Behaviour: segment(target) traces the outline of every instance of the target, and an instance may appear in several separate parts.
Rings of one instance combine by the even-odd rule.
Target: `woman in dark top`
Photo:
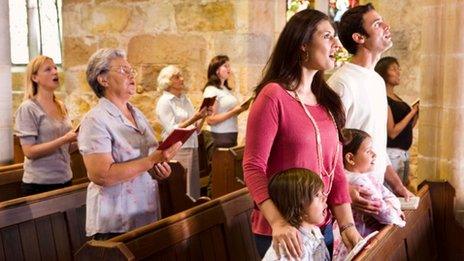
[[[417,122],[419,108],[419,104],[417,103],[411,107],[398,96],[394,91],[395,86],[398,86],[400,82],[400,67],[396,58],[392,57],[385,57],[380,59],[375,68],[376,72],[383,78],[386,84],[389,109],[388,113],[387,130],[388,135],[387,148],[387,152],[391,161],[392,165],[402,180],[403,184],[407,186],[409,171],[409,155],[408,151],[411,146],[413,137],[413,128]]]

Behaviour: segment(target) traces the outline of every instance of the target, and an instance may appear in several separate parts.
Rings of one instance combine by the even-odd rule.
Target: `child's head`
[[[362,173],[372,171],[374,166],[374,163],[376,156],[372,148],[372,140],[370,136],[365,132],[361,130],[355,129],[343,129],[342,133],[344,140],[343,153],[344,165],[346,169],[350,171]]]
[[[272,178],[269,184],[269,194],[271,199],[286,221],[294,227],[300,227],[303,222],[315,225],[322,223],[325,218],[325,210],[327,206],[325,202],[326,198],[322,193],[324,184],[318,175],[309,170],[300,168],[293,168],[277,174]]]

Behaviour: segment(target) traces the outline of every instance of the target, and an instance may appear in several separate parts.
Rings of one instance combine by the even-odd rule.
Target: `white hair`
[[[172,84],[171,79],[174,75],[181,73],[181,72],[180,68],[174,65],[168,65],[161,70],[158,76],[157,81],[159,90],[164,91],[166,91],[171,85]]]

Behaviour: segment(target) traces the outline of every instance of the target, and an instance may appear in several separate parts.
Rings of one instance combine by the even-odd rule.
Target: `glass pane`
[[[287,0],[287,11],[286,18],[287,16],[287,21],[296,13],[302,10],[309,8],[314,9],[316,0]]]
[[[334,21],[339,23],[340,19],[344,12],[346,12],[348,9],[356,6],[359,5],[359,0],[329,0],[329,15],[332,19]]]
[[[14,64],[27,64],[29,61],[28,40],[27,17],[27,13],[26,0],[9,0],[9,11],[10,33],[11,55],[11,62]]]
[[[61,64],[61,51],[59,22],[58,18],[57,5],[56,0],[39,0],[40,32],[41,41],[42,47],[42,54],[48,56],[52,58],[56,64]]]

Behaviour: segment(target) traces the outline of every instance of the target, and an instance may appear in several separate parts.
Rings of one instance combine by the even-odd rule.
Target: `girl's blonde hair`
[[[39,55],[29,62],[27,66],[25,83],[25,87],[24,100],[32,99],[38,92],[38,87],[39,87],[37,83],[33,81],[32,77],[37,74],[40,67],[48,60],[53,62],[53,59],[49,57],[43,55]],[[56,104],[61,116],[64,118],[67,114],[64,104],[53,94],[53,99]]]

